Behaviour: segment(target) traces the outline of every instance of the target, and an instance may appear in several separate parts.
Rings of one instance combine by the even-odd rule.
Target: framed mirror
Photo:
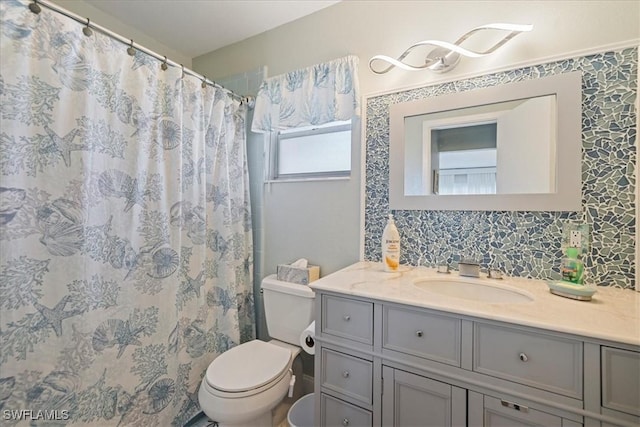
[[[534,211],[579,211],[581,207],[581,72],[575,72],[390,105],[390,168],[389,197],[391,209],[445,210]]]

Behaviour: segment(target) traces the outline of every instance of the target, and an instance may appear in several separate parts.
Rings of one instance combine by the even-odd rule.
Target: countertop
[[[484,302],[471,299],[448,296],[419,288],[413,284],[420,279],[436,279],[451,280],[459,278],[457,270],[447,274],[439,274],[433,268],[401,266],[401,271],[391,273],[383,271],[382,263],[362,261],[308,284],[314,291],[325,291],[437,310],[485,319],[499,321],[627,344],[640,345],[640,292],[600,286],[590,301],[578,301],[551,294],[545,281],[505,276],[502,280],[489,279],[482,275],[480,279],[472,279],[468,281],[496,287],[510,287],[530,297],[532,301],[509,303]]]

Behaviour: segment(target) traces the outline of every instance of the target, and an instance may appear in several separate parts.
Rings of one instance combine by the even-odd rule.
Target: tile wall
[[[575,58],[369,98],[366,107],[366,190],[365,213],[365,260],[380,260],[380,240],[388,212],[389,104],[580,70],[583,74],[582,92],[582,211],[574,213],[562,212],[515,212],[431,211],[398,210],[393,212],[401,234],[403,248],[401,262],[435,266],[446,261],[455,268],[460,256],[477,259],[486,267],[498,268],[509,275],[543,279],[559,277],[562,229],[568,221],[586,222],[591,229],[590,250],[585,259],[586,281],[600,285],[633,288],[635,279],[635,217],[636,111],[638,51],[635,47],[622,50]]]

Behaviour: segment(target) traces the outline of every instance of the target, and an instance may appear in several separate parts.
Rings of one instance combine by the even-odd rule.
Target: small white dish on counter
[[[595,287],[591,287],[583,285],[570,283],[565,281],[547,281],[547,284],[552,294],[581,301],[591,301],[593,295],[596,291]]]

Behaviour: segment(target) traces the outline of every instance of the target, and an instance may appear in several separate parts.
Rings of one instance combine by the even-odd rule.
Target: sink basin
[[[425,278],[414,281],[414,285],[421,289],[450,297],[459,298],[490,303],[522,303],[531,302],[534,300],[532,296],[526,292],[501,284],[486,283],[483,279],[469,279],[458,277],[450,277],[446,278]]]

